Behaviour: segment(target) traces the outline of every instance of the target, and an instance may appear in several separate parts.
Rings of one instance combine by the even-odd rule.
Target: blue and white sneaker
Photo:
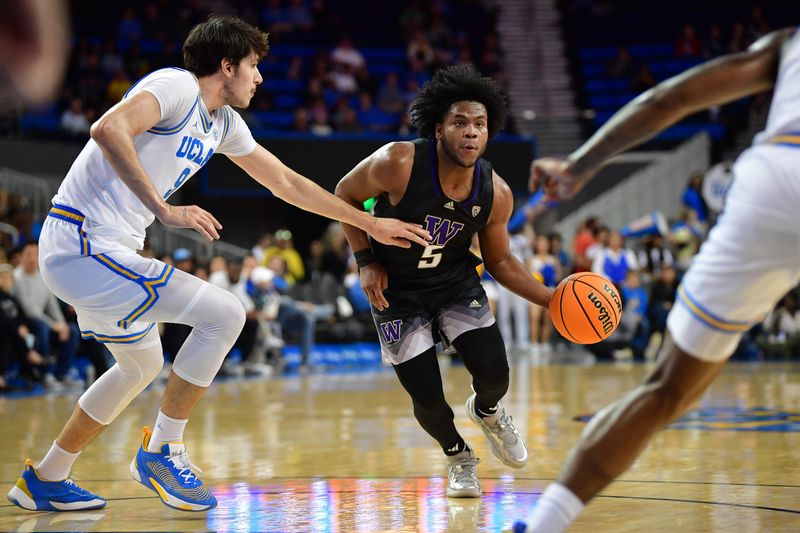
[[[130,475],[138,482],[157,493],[165,505],[177,509],[191,511],[205,511],[216,507],[217,501],[192,470],[200,471],[197,467],[191,464],[184,444],[179,442],[167,443],[163,445],[160,452],[146,452],[152,432],[149,427],[144,427],[142,443],[130,466]]]
[[[70,478],[58,481],[48,481],[40,478],[31,460],[27,458],[22,475],[6,496],[10,502],[24,509],[35,511],[70,511],[100,509],[106,506],[105,499],[80,487]]]
[[[512,527],[511,533],[529,533],[527,528],[527,524],[523,521],[515,521]]]

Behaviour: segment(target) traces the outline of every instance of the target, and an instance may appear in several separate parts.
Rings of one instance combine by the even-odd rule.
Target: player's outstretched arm
[[[487,270],[495,280],[511,291],[532,302],[543,307],[548,307],[554,291],[536,280],[524,265],[515,257],[510,252],[507,226],[513,210],[513,194],[504,180],[495,173],[493,174],[494,196],[491,214],[486,225],[478,234],[482,258]]]
[[[161,120],[161,112],[158,101],[151,93],[144,91],[118,103],[93,124],[90,131],[91,137],[101,149],[105,157],[122,181],[163,224],[172,227],[193,229],[210,241],[219,238],[218,230],[223,227],[211,214],[197,206],[173,206],[167,203],[156,190],[146,172],[136,151],[133,139],[154,126]]]
[[[730,102],[771,88],[776,80],[783,44],[795,34],[795,29],[786,29],[770,33],[757,41],[745,52],[723,56],[693,68],[679,75],[662,82],[630,102],[614,115],[585,143],[563,161],[549,158],[534,161],[531,168],[531,190],[543,185],[549,198],[554,200],[570,198],[613,156],[644,142],[689,115],[710,107]]]
[[[258,182],[269,189],[278,197],[305,210],[355,226],[365,231],[384,244],[407,248],[412,242],[424,245],[430,236],[420,227],[394,219],[378,219],[348,204],[288,167],[262,146],[258,145],[250,155],[229,158]]]

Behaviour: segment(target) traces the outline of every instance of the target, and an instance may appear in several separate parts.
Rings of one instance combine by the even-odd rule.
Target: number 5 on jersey
[[[435,268],[439,265],[442,259],[442,253],[443,245],[429,245],[424,248],[424,250],[418,265],[419,269]]]

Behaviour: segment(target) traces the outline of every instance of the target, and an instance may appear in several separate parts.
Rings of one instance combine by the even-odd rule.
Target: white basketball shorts
[[[160,293],[169,282],[175,268],[158,260],[143,257],[133,252],[113,251],[101,254],[91,248],[91,243],[82,229],[84,216],[81,212],[68,206],[54,205],[44,224],[40,238],[39,265],[45,283],[55,295],[75,308],[82,336],[103,343],[120,343],[129,344],[140,341],[155,324],[141,319],[159,301]]]
[[[734,352],[744,332],[763,319],[779,300],[798,283],[800,276],[800,227],[796,213],[800,202],[800,147],[758,146],[743,153],[734,166],[734,181],[728,194],[724,211],[692,263],[679,288],[677,300],[668,318],[668,328],[676,345],[688,354],[709,362],[725,361]]]

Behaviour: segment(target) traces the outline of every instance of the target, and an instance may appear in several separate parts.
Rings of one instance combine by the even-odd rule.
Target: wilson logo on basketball
[[[606,308],[597,296],[593,292],[589,292],[588,297],[589,300],[599,312],[598,320],[602,326],[604,333],[608,334],[614,329],[614,325],[612,321],[611,317]],[[608,290],[607,285],[605,290]]]

